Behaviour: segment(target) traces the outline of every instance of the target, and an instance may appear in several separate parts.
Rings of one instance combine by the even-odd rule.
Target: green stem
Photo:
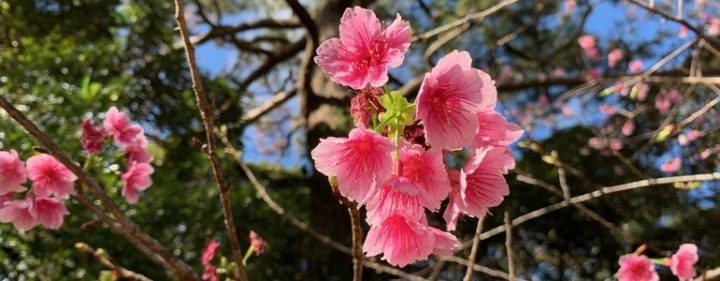
[[[251,245],[248,249],[244,257],[243,258],[242,263],[243,261],[243,265],[245,265],[250,256],[254,253],[255,248]]]

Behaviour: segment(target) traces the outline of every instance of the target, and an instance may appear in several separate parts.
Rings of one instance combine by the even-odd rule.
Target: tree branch
[[[716,48],[720,48],[720,40],[714,38],[714,37],[706,35],[701,28],[696,27],[680,17],[677,17],[664,12],[654,7],[644,3],[638,0],[624,0],[628,2],[644,9],[651,13],[658,15],[668,20],[675,22],[684,26],[695,33],[699,37],[705,40]]]
[[[214,123],[214,107],[213,103],[208,101],[195,61],[195,50],[189,38],[189,34],[184,17],[184,7],[183,0],[175,0],[176,11],[175,16],[183,40],[193,86],[193,90],[204,127],[206,136],[206,152],[210,159],[213,173],[219,191],[223,212],[226,229],[227,229],[232,253],[239,272],[238,278],[242,281],[248,281],[245,267],[243,263],[243,258],[235,228],[230,200],[229,189],[224,179],[219,160],[217,156]]]
[[[79,242],[75,244],[76,249],[81,252],[90,256],[97,260],[98,262],[114,271],[122,280],[135,281],[150,281],[152,280],[143,275],[127,269],[123,267],[116,262],[103,251],[101,249],[97,250],[94,249],[86,243]]]
[[[466,274],[465,275],[463,281],[468,281],[472,280],[472,276],[474,271],[473,266],[475,262],[477,256],[477,252],[480,240],[480,234],[482,233],[484,218],[484,216],[478,218],[478,220],[475,233],[472,241],[472,245],[470,253],[468,257]]]

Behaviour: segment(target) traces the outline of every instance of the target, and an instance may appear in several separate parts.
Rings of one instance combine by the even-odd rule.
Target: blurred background
[[[307,156],[321,137],[345,135],[353,125],[348,113],[352,91],[334,84],[310,61],[319,43],[337,35],[339,20],[345,8],[360,5],[374,10],[380,19],[389,23],[397,13],[410,22],[416,37],[401,67],[390,70],[390,86],[413,98],[425,72],[443,55],[457,48],[471,52],[474,67],[487,71],[497,82],[500,112],[527,131],[513,149],[518,167],[507,176],[512,194],[484,220],[485,230],[503,225],[504,211],[513,218],[604,187],[662,177],[719,172],[720,108],[720,1],[631,1],[422,0],[396,1],[300,0],[314,21],[314,28],[298,18],[286,1],[186,0],[185,10],[205,88],[217,106],[216,121],[276,202],[300,220],[345,245],[351,245],[348,215],[332,195],[325,178],[315,172]],[[107,160],[93,168],[93,173],[130,218],[199,272],[201,250],[212,239],[228,246],[221,208],[209,164],[197,143],[205,137],[194,101],[188,68],[174,17],[174,4],[165,0],[0,0],[0,95],[9,100],[79,161],[84,155],[79,141],[82,118],[98,118],[113,104],[144,126],[154,158],[154,183],[137,205],[129,205],[119,196],[118,166]],[[689,181],[634,189],[600,196],[579,204],[564,206],[513,227],[513,246],[517,276],[529,280],[612,280],[618,257],[645,243],[649,257],[669,256],[681,243],[696,243],[700,250],[699,272],[720,265],[720,208],[718,204],[718,181]],[[119,264],[156,280],[169,280],[169,276],[108,227],[84,224],[94,217],[73,199],[68,204],[71,214],[58,232],[37,229],[21,234],[8,224],[0,224],[0,280],[96,280],[106,268],[74,248],[79,241],[107,251]],[[349,280],[352,272],[351,257],[327,246],[279,217],[259,196],[231,154],[220,151],[220,158],[230,186],[237,230],[243,249],[250,245],[246,234],[253,229],[269,243],[268,251],[248,261],[249,280]],[[26,159],[38,143],[5,114],[0,111],[0,149],[16,149]],[[507,272],[504,233],[482,240],[477,264]],[[465,266],[443,261],[438,280],[461,280]],[[432,259],[401,269],[408,273],[428,277],[439,261]],[[478,219],[461,219],[456,234],[461,241],[472,239]],[[366,268],[365,280],[384,280],[400,278]],[[577,43],[584,34],[595,38],[594,51]],[[616,48],[624,53],[613,66],[608,65],[608,54]],[[660,169],[673,158],[682,160],[678,170]],[[439,214],[432,214],[430,224],[445,225]],[[498,279],[478,272],[476,280]],[[229,248],[220,246],[219,255],[230,256]],[[661,278],[671,278],[669,271],[659,268]],[[320,41],[307,34],[315,28]],[[466,259],[469,248],[456,254]]]

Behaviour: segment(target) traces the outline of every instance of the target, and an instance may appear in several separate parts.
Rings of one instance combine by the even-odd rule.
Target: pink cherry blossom
[[[8,151],[0,151],[0,195],[9,194],[15,192],[20,192],[26,189],[21,185],[27,181],[27,175],[25,165],[19,158],[18,153],[14,150]]]
[[[709,35],[713,36],[720,35],[720,17],[715,17],[711,19],[710,18],[708,32],[708,36]]]
[[[622,149],[623,147],[624,146],[622,141],[617,139],[611,139],[609,143],[610,143],[610,148],[613,150],[617,151]]]
[[[605,105],[600,105],[599,108],[600,112],[607,115],[612,115],[616,113],[617,112],[617,108],[615,106],[611,105],[607,105],[603,104]]]
[[[327,176],[337,176],[340,194],[363,204],[368,196],[372,195],[375,189],[391,175],[393,167],[391,154],[395,148],[388,138],[363,128],[355,128],[350,133],[348,138],[338,138],[332,137],[320,140],[319,144],[310,152],[317,170]]]
[[[454,51],[439,60],[438,64],[426,75],[421,85],[417,99],[417,117],[423,121],[427,140],[431,146],[437,149],[447,149],[451,150],[470,145],[479,128],[476,114],[480,112],[493,111],[497,98],[497,93],[493,81],[485,72],[471,67],[472,60],[469,53]]]
[[[638,73],[642,71],[644,66],[642,60],[637,59],[633,59],[629,64],[629,69],[631,73]]]
[[[596,41],[594,37],[590,35],[582,35],[577,41],[577,42],[583,50],[591,49],[596,47]]]
[[[587,78],[590,80],[598,80],[602,79],[603,75],[602,71],[598,68],[592,68],[587,71]]]
[[[644,255],[640,256],[633,254],[628,254],[620,257],[619,261],[620,269],[618,270],[617,275],[619,281],[658,281],[659,277],[656,272],[653,264],[649,258]]]
[[[42,224],[46,229],[59,229],[63,222],[64,216],[70,214],[70,212],[66,208],[61,200],[57,198],[41,198],[39,197],[35,199],[33,207],[30,209],[31,213],[38,223]]]
[[[268,246],[266,241],[261,238],[257,233],[251,230],[249,234],[249,239],[253,248],[257,255],[259,255],[263,254],[266,250]]]
[[[85,119],[82,124],[82,132],[81,143],[87,152],[91,154],[96,153],[102,150],[103,141],[105,134],[104,129],[95,127],[91,120]]]
[[[118,110],[117,108],[113,106],[106,112],[105,116],[104,127],[115,140],[118,143],[122,145],[133,145],[137,140],[137,136],[144,134],[141,126],[136,124],[132,124],[126,114]]]
[[[378,225],[390,216],[399,213],[411,220],[419,220],[425,216],[424,207],[434,203],[429,196],[424,190],[412,183],[408,179],[401,177],[394,176],[385,181],[375,194],[367,202],[367,222],[371,225]]]
[[[563,5],[566,11],[571,11],[575,9],[576,5],[576,1],[574,0],[564,0]]]
[[[446,209],[443,214],[443,218],[446,223],[446,229],[450,231],[454,231],[457,225],[457,221],[462,215],[462,199],[460,193],[460,171],[452,169],[448,170],[448,174],[451,185],[451,190],[448,203]]]
[[[460,244],[456,237],[450,233],[441,230],[433,227],[428,227],[429,232],[434,236],[435,241],[432,253],[437,256],[450,256],[454,255],[454,251]]]
[[[133,162],[125,173],[124,172],[121,176],[123,183],[122,195],[132,204],[138,203],[138,191],[142,191],[148,189],[152,184],[151,174],[155,171],[149,163]]]
[[[400,153],[400,161],[402,165],[402,175],[423,190],[426,194],[430,196],[430,204],[425,206],[432,210],[437,210],[440,206],[441,201],[446,198],[450,190],[450,185],[443,160],[443,156],[441,152],[435,149],[426,150],[422,147],[418,145],[409,145],[401,147]]]
[[[219,277],[217,273],[217,268],[211,263],[213,258],[215,257],[217,248],[219,247],[219,243],[213,240],[212,239],[203,251],[201,260],[203,267],[204,271],[203,272],[202,279],[208,281],[218,281]]]
[[[141,133],[135,136],[131,142],[124,146],[122,148],[125,153],[125,160],[128,165],[134,162],[147,163],[152,162],[153,158],[151,154],[147,150],[148,143],[145,135]]]
[[[346,9],[341,19],[339,31],[340,37],[330,39],[321,44],[317,51],[317,55],[314,60],[319,66],[329,74],[331,79],[337,83],[356,89],[365,88],[368,84],[375,87],[382,87],[388,80],[387,71],[388,67],[397,67],[401,65],[404,59],[404,55],[410,45],[412,31],[408,22],[401,19],[399,13],[393,23],[384,28],[373,11],[359,7]]]
[[[642,101],[644,101],[646,98],[649,91],[649,85],[643,82],[640,82],[635,86],[637,90],[637,100]]]
[[[509,195],[509,187],[503,175],[510,169],[514,168],[514,160],[508,149],[503,147],[487,147],[475,149],[475,155],[467,161],[460,173],[460,193],[463,205],[461,208],[463,212],[471,216],[478,217],[484,216],[488,208],[496,206],[500,204],[505,196]]]
[[[12,223],[15,228],[22,231],[30,230],[39,224],[38,220],[36,220],[32,213],[33,202],[31,198],[24,198],[26,199],[7,201],[0,208],[0,222],[7,223]]]
[[[678,37],[682,39],[686,38],[689,32],[689,30],[686,26],[682,25],[680,25],[680,29],[678,33]]]
[[[697,252],[697,246],[693,244],[682,244],[679,248],[677,252],[669,259],[669,266],[673,275],[677,276],[679,280],[683,281],[692,280],[697,274],[694,265],[699,259]]]
[[[435,245],[435,239],[434,235],[428,235],[428,227],[420,222],[408,219],[400,214],[394,214],[386,219],[379,225],[370,228],[363,246],[363,251],[369,256],[375,256],[381,253],[384,254],[383,258],[391,265],[403,267],[418,260],[424,260],[432,253]]]
[[[595,137],[593,137],[588,140],[588,146],[589,146],[594,149],[599,150],[600,150],[607,148],[609,145],[609,143],[607,139],[603,138]]]
[[[619,48],[614,49],[608,53],[607,59],[608,63],[608,66],[612,68],[613,67],[623,58],[624,54],[623,50]]]
[[[476,148],[484,146],[507,146],[516,141],[521,137],[524,132],[518,125],[509,122],[500,114],[496,112],[489,112],[487,113],[479,113],[478,116],[479,129],[477,134],[474,139],[472,146]]]
[[[635,125],[632,119],[628,119],[623,125],[621,129],[622,134],[626,136],[632,135],[635,129]]]
[[[72,192],[74,183],[77,179],[77,176],[61,163],[52,156],[45,154],[41,154],[32,157],[27,160],[27,170],[29,179],[33,181],[32,188],[32,193],[39,197],[48,197],[53,195],[66,200]]]
[[[687,140],[688,142],[692,142],[696,140],[700,137],[701,133],[700,131],[696,130],[691,130],[686,134]]]
[[[676,156],[676,158],[671,159],[662,164],[660,168],[663,172],[669,173],[673,173],[679,170],[681,166],[682,162],[680,158]]]

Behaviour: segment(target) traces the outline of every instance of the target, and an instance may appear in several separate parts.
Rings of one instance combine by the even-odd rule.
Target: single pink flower
[[[95,127],[92,121],[88,119],[84,119],[82,123],[82,132],[81,143],[85,150],[90,154],[96,153],[102,150],[105,133],[104,129]]]
[[[613,150],[617,151],[622,149],[623,147],[624,146],[622,141],[617,139],[611,139],[609,143],[610,143],[610,148]]]
[[[644,101],[647,97],[649,91],[649,87],[646,83],[642,82],[640,82],[636,85],[637,91],[637,100],[640,101]]]
[[[680,25],[680,29],[678,33],[678,37],[682,39],[686,38],[689,32],[689,30],[686,26],[682,25]]]
[[[624,54],[623,50],[619,48],[614,49],[608,53],[607,59],[608,63],[608,66],[612,68],[613,67],[623,58]]]
[[[377,186],[390,177],[393,169],[392,153],[395,148],[388,138],[363,128],[355,128],[350,133],[348,138],[338,138],[332,137],[320,140],[319,144],[310,152],[317,170],[327,176],[336,176],[340,193],[344,196],[363,204],[368,196],[372,195]]]
[[[264,253],[266,250],[268,246],[266,241],[261,238],[257,233],[251,230],[249,234],[249,238],[251,243],[251,245],[256,253],[256,255],[260,255]]]
[[[121,176],[123,183],[122,195],[132,204],[137,203],[139,197],[137,192],[145,190],[152,185],[152,180],[151,176],[155,170],[153,168],[149,163],[133,162],[125,173],[124,172]]]
[[[211,240],[208,244],[203,251],[201,261],[203,265],[206,265],[211,264],[213,258],[215,257],[219,244],[216,240]]]
[[[216,266],[215,266],[211,264],[206,264],[208,265],[203,265],[204,270],[202,276],[202,280],[207,281],[219,281],[219,275],[218,275]]]
[[[671,159],[662,164],[660,168],[663,172],[669,173],[673,173],[679,170],[681,166],[682,162],[680,158],[676,156],[676,158]]]
[[[620,268],[617,273],[616,273],[619,281],[658,281],[659,277],[656,272],[653,264],[650,259],[643,255],[639,256],[634,254],[628,254],[620,257],[619,262]]]
[[[27,181],[27,174],[25,165],[19,158],[18,153],[14,150],[8,151],[0,151],[0,195],[9,194],[15,192],[20,192],[26,189],[21,185]]]
[[[616,113],[617,112],[617,108],[613,105],[607,105],[603,104],[605,105],[600,105],[599,108],[600,112],[601,112],[606,115],[612,115]]]
[[[487,147],[475,149],[475,155],[467,161],[460,173],[460,193],[462,201],[462,211],[470,216],[481,217],[485,215],[488,208],[499,205],[509,193],[509,187],[503,175],[507,173],[509,169],[514,168],[515,163],[513,158],[508,149],[503,147]]]
[[[693,244],[682,244],[674,255],[672,255],[669,261],[669,266],[673,274],[678,277],[679,280],[682,281],[692,280],[697,274],[694,265],[699,259],[697,252],[697,246]]]
[[[327,73],[334,82],[356,89],[365,88],[368,84],[375,87],[382,87],[388,80],[387,71],[389,67],[397,67],[401,65],[404,59],[404,55],[410,45],[412,31],[408,22],[403,20],[398,13],[394,22],[385,28],[376,16],[373,11],[359,7],[346,9],[341,19],[339,31],[340,37],[330,39],[322,43],[317,50],[317,55],[314,60]]]
[[[368,200],[366,205],[367,213],[366,221],[371,225],[378,225],[392,215],[400,213],[408,219],[417,221],[425,216],[424,207],[434,203],[428,194],[422,189],[411,182],[407,178],[394,176],[385,181],[375,194]]]
[[[451,190],[448,203],[446,209],[443,214],[443,218],[446,223],[446,228],[448,231],[452,231],[456,229],[457,224],[457,220],[462,216],[462,200],[460,192],[460,171],[451,169],[452,170],[448,170],[448,174],[451,185]]]
[[[454,51],[440,59],[438,63],[430,72],[426,74],[421,86],[417,99],[417,117],[423,121],[427,140],[431,146],[437,149],[446,149],[450,150],[457,149],[470,145],[479,128],[478,120],[476,115],[480,112],[488,112],[494,109],[497,98],[497,94],[494,82],[485,72],[471,67],[472,60],[469,53]]]
[[[450,233],[441,230],[433,227],[428,227],[429,232],[434,236],[434,245],[432,253],[437,256],[454,256],[454,251],[460,244],[455,236]]]
[[[12,223],[15,228],[22,231],[26,231],[31,229],[38,225],[39,221],[34,217],[31,210],[33,206],[33,201],[29,198],[24,198],[26,199],[7,201],[0,208],[0,222],[7,223]]]
[[[589,49],[597,47],[596,46],[596,42],[594,37],[590,35],[584,35],[579,38],[578,39],[577,41],[581,48],[585,50],[585,49]]]
[[[707,34],[713,36],[720,35],[720,17],[715,17],[711,19],[710,18],[708,30]]]
[[[402,214],[394,214],[386,219],[379,225],[370,228],[363,246],[363,251],[369,256],[375,256],[381,253],[384,254],[383,258],[391,265],[403,267],[418,260],[424,260],[431,254],[434,248],[435,240],[434,235],[428,235],[428,227],[422,223],[405,218]]]
[[[691,130],[686,134],[687,140],[688,142],[692,142],[696,140],[701,136],[701,132],[697,130]]]
[[[385,112],[385,108],[380,103],[378,97],[384,94],[383,88],[373,87],[366,87],[359,91],[351,100],[350,114],[353,118],[355,126],[365,128],[372,128],[372,117],[377,115],[378,113]]]
[[[626,136],[632,135],[635,129],[635,125],[632,119],[628,119],[623,125],[621,129],[622,134]]]
[[[507,146],[518,140],[524,132],[518,125],[509,122],[500,114],[496,112],[489,112],[485,113],[479,113],[478,116],[479,129],[477,134],[474,139],[472,146],[476,148],[486,146]]]
[[[115,107],[113,106],[106,112],[105,116],[104,127],[115,140],[122,145],[133,145],[137,140],[137,136],[143,134],[143,130],[141,126],[136,124],[131,124],[129,119],[125,113],[121,112]]]
[[[139,134],[134,137],[132,142],[127,145],[123,146],[122,148],[125,153],[125,160],[128,165],[134,162],[147,163],[152,162],[153,158],[151,154],[147,150],[148,143],[146,138],[144,134]]]
[[[435,210],[439,209],[441,201],[446,198],[450,190],[450,185],[444,164],[442,152],[435,149],[425,150],[421,145],[407,145],[400,148],[400,161],[402,165],[402,176],[423,190],[426,194],[430,196],[430,205],[424,206],[431,210]]]
[[[72,192],[74,183],[77,179],[77,176],[61,163],[52,156],[45,154],[41,154],[32,157],[27,160],[27,170],[29,179],[32,181],[32,193],[39,197],[49,197],[53,195],[66,200]]]
[[[587,71],[587,78],[590,80],[598,80],[602,79],[603,75],[602,71],[598,68],[592,68]]]
[[[565,0],[563,4],[564,7],[566,11],[571,11],[575,9],[576,5],[576,1],[574,0]]]
[[[34,204],[30,210],[31,213],[38,223],[42,224],[46,229],[59,229],[63,222],[64,216],[71,213],[66,208],[61,200],[57,198],[43,198],[39,197],[35,199]]]
[[[603,138],[595,137],[593,137],[588,140],[588,146],[589,146],[594,149],[599,150],[600,150],[607,148],[609,145],[609,143],[607,139]]]
[[[638,73],[642,71],[644,66],[642,60],[637,59],[633,59],[629,64],[629,69],[631,73]]]

